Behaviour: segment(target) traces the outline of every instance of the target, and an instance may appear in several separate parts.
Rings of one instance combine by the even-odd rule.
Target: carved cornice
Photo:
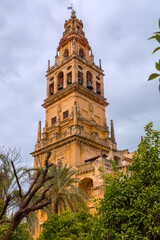
[[[79,93],[83,95],[88,97],[90,99],[104,106],[110,105],[109,104],[104,97],[101,96],[90,90],[85,87],[84,87],[77,83],[73,83],[55,94],[44,100],[44,104],[41,105],[45,108],[46,108],[50,106],[51,104],[55,103],[60,100],[64,98],[70,94],[77,93]]]
[[[75,52],[74,54],[73,54],[69,57],[66,59],[63,60],[65,61],[62,61],[60,65],[55,65],[50,68],[50,70],[48,70],[47,69],[46,74],[47,72],[46,77],[49,77],[50,75],[58,70],[59,70],[70,62],[74,59],[78,60],[80,62],[90,68],[98,73],[103,75],[104,77],[104,73],[102,72],[105,72],[96,65],[95,64],[88,61],[84,58],[79,57]]]
[[[64,146],[71,144],[72,142],[76,142],[83,145],[89,146],[95,149],[102,150],[106,152],[109,152],[110,148],[108,143],[107,142],[103,140],[104,141],[100,141],[97,139],[98,140],[87,138],[86,136],[82,136],[75,134],[73,135],[67,136],[66,138],[62,138],[58,140],[58,139],[54,142],[52,144],[52,141],[43,141],[36,145],[36,149],[35,151],[31,153],[33,157],[35,157],[39,155],[47,153],[48,151],[52,151],[56,149],[58,149]]]

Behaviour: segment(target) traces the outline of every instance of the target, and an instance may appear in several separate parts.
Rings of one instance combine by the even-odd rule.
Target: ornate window
[[[69,72],[67,75],[67,85],[73,84],[72,83],[72,72]]]
[[[51,125],[54,125],[56,122],[56,117],[55,117],[51,119]]]
[[[91,72],[87,71],[86,75],[87,81],[87,88],[91,90],[93,89],[92,84],[92,76]]]
[[[64,112],[63,113],[63,119],[69,118],[68,117],[68,110]]]
[[[54,83],[51,83],[49,86],[49,96],[52,96],[54,93]]]
[[[60,72],[58,75],[58,90],[62,90],[63,88],[63,72]]]
[[[81,48],[79,50],[79,56],[82,58],[86,57],[85,56],[84,50]]]
[[[69,52],[68,48],[66,49],[65,49],[63,54],[64,58],[68,58],[69,56]]]
[[[101,87],[100,83],[96,82],[96,93],[100,95],[101,91],[100,93],[100,87]]]
[[[78,84],[82,85],[83,83],[83,73],[79,71],[78,72]]]

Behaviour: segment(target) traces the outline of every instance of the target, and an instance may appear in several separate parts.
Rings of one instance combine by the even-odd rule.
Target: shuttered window
[[[68,110],[64,112],[63,113],[63,119],[69,118],[68,117]]]

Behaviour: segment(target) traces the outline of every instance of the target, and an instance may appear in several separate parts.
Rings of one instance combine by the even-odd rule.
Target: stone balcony
[[[86,140],[88,140],[101,145],[108,148],[110,147],[110,141],[107,140],[109,139],[103,139],[98,136],[99,135],[94,135],[89,133],[85,131],[84,130],[81,126],[77,126],[73,125],[69,127],[68,128],[65,132],[61,134],[55,133],[53,133],[53,137],[48,139],[47,140],[43,139],[36,144],[35,146],[35,150],[37,150],[41,149],[45,147],[53,144],[56,143],[56,144],[62,140],[64,141],[64,140],[69,138],[73,136],[78,136]]]

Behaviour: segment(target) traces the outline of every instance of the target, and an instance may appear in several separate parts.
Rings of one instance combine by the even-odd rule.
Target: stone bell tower
[[[115,160],[119,169],[123,171],[127,165],[131,162],[127,150],[123,151],[118,151],[114,133],[113,121],[111,121],[111,136],[106,120],[105,109],[108,104],[104,96],[104,85],[103,81],[104,73],[101,67],[101,60],[98,67],[94,62],[94,55],[83,30],[83,25],[82,21],[77,19],[76,13],[73,9],[69,20],[65,21],[63,35],[58,46],[54,65],[50,67],[50,61],[48,61],[47,80],[47,87],[46,98],[42,106],[45,108],[45,125],[41,134],[41,122],[39,122],[37,141],[34,152],[32,154],[35,160],[35,166],[43,164],[48,150],[52,152],[51,161],[56,164],[60,160],[61,160],[79,171],[77,175],[81,180],[79,187],[87,194],[90,199],[88,202],[91,212],[94,208],[91,195],[103,196],[103,181],[100,176],[98,168],[103,167],[107,173],[112,172],[111,160]]]

